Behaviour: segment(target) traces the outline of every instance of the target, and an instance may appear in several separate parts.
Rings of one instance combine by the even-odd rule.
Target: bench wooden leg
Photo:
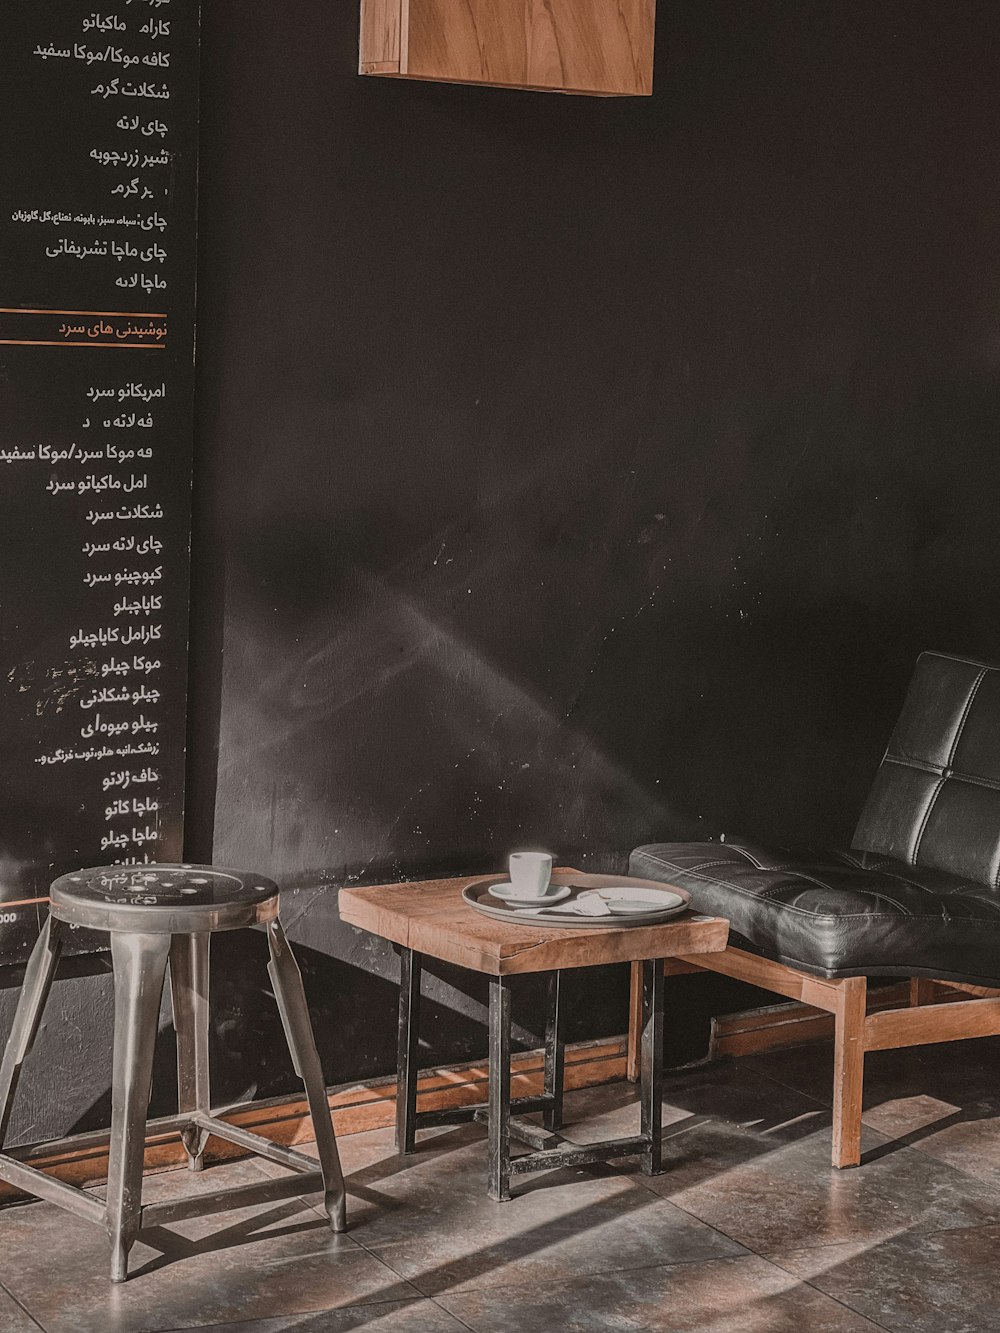
[[[861,1160],[861,1127],[864,1060],[864,1033],[867,983],[864,977],[844,979],[838,986],[836,996],[833,1107],[833,1139],[832,1162],[835,1167],[841,1168],[859,1165]]]
[[[923,977],[910,978],[909,987],[909,1002],[911,1007],[916,1007],[933,1002],[935,995],[935,984],[933,980]]]

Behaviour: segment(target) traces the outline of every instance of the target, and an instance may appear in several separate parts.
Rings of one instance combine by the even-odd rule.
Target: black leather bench
[[[750,841],[646,844],[633,850],[630,873],[687,888],[697,910],[731,919],[730,949],[704,964],[836,1014],[834,1161],[839,1167],[860,1161],[861,1085],[865,1050],[1000,1032],[1000,995],[980,994],[1000,986],[1000,667],[929,651],[920,656],[904,705],[848,851],[807,853],[759,845]],[[929,992],[913,987],[914,1004],[908,1009],[865,1015],[866,977],[932,978],[978,996],[927,1010],[918,1000]]]

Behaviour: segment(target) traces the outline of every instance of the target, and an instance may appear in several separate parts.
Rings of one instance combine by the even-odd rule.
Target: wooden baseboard
[[[731,1056],[744,1056],[831,1040],[834,1036],[834,1015],[799,1002],[790,1002],[712,1018],[709,1059]],[[911,982],[903,982],[868,990],[868,1014],[909,1006],[911,998]],[[921,1004],[936,1004],[952,1003],[959,998],[958,992],[974,989],[930,980],[921,980]],[[976,993],[996,994],[976,987]]]
[[[11,1154],[69,1184],[85,1187],[103,1184],[107,1177],[109,1135],[105,1130],[15,1151]],[[337,1134],[343,1136],[395,1124],[395,1078],[388,1078],[329,1091],[328,1100]],[[304,1096],[251,1103],[218,1113],[218,1117],[288,1146],[313,1141],[312,1124]],[[489,1069],[484,1061],[430,1071],[420,1077],[418,1088],[420,1109],[437,1110],[486,1101]],[[567,1045],[565,1061],[565,1089],[570,1090],[616,1081],[625,1077],[626,1038]],[[186,1166],[186,1159],[173,1116],[163,1121],[148,1122],[144,1161],[146,1175]],[[544,1054],[539,1050],[514,1055],[512,1062],[511,1096],[535,1095],[543,1090]],[[216,1162],[246,1156],[245,1150],[212,1138],[206,1152],[206,1160]],[[0,1205],[25,1198],[20,1191],[0,1181]]]
[[[832,1039],[834,1031],[833,1016],[823,1011],[795,1002],[790,1002],[714,1017],[711,1021],[708,1060],[714,1060],[725,1057],[750,1055]]]

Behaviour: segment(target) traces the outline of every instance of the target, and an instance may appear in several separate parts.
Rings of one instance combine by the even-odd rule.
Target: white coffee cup
[[[544,896],[550,881],[553,859],[550,854],[538,852],[517,852],[509,856],[509,873],[511,885],[518,894],[526,898]]]

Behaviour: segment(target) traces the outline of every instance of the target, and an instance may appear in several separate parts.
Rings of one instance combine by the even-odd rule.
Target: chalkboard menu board
[[[0,963],[21,959],[34,942],[52,878],[78,865],[180,859],[182,838],[193,383],[199,12],[197,0],[109,0],[95,8],[78,0],[4,0],[0,12],[0,844]]]

